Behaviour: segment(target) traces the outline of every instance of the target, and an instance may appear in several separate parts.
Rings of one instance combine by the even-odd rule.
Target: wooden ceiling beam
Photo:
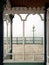
[[[11,4],[12,7],[41,7],[45,6],[45,4],[49,2],[49,0],[9,0]]]

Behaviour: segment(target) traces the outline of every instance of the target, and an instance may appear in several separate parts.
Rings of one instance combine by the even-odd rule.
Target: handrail
[[[23,37],[13,37],[12,40],[13,38],[12,43],[23,43]],[[34,43],[39,43],[43,44],[44,41],[42,40],[45,38],[41,37],[34,37]],[[24,43],[27,43],[25,44],[29,43],[33,43],[33,37],[24,37]],[[6,37],[4,37],[4,43],[6,43]],[[8,42],[10,42],[10,37],[8,37]]]

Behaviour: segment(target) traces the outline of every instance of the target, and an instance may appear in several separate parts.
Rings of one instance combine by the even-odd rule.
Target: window
[[[7,60],[5,61],[9,60],[18,61],[21,62],[19,61],[25,62],[23,61],[29,62],[27,61],[32,62],[44,62],[44,21],[40,20],[45,17],[44,16],[43,14],[37,15],[39,14],[32,15],[34,14],[15,14],[15,17],[14,15],[12,26],[13,24],[12,31],[12,37],[13,35],[12,42],[12,58],[11,60],[9,55],[9,57],[6,56],[4,59],[4,61]],[[5,32],[6,32],[5,29],[7,30],[6,27],[4,27],[4,31]],[[9,52],[5,55],[8,55],[9,54],[10,56],[10,52]],[[5,38],[6,34],[6,33],[4,33],[4,38]],[[4,41],[4,46],[5,44],[5,40]],[[6,26],[5,24],[4,22],[4,26]],[[10,32],[9,29],[8,32]],[[8,26],[9,28],[9,25]]]

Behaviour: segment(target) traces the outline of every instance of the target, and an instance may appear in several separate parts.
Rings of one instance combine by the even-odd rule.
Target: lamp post
[[[32,28],[33,28],[33,44],[34,42],[34,33],[35,29],[34,31],[35,27],[34,24]]]
[[[12,22],[14,21],[12,21],[14,17],[14,15],[10,14],[9,17],[11,21],[10,24],[11,22],[11,51],[10,52],[12,53]],[[10,55],[10,59],[12,59],[12,54]]]

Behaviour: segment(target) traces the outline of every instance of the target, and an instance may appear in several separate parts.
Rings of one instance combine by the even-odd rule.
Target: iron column
[[[10,24],[11,22],[11,51],[10,52],[12,53],[12,22],[14,21],[12,21],[14,17],[14,15],[10,14],[9,17],[11,21]],[[12,54],[10,55],[10,59],[12,59]]]

